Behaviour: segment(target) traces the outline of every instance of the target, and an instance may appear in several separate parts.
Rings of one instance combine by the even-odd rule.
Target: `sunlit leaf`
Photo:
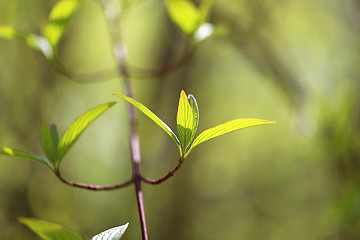
[[[166,4],[170,18],[179,28],[182,32],[191,37],[192,37],[198,28],[201,22],[201,14],[198,8],[191,2],[187,0],[166,0]]]
[[[60,161],[65,155],[72,146],[77,140],[86,128],[97,118],[115,104],[117,102],[111,102],[103,104],[102,104],[95,107],[89,110],[83,114],[70,125],[62,137],[59,144],[58,149],[58,160]]]
[[[131,98],[124,95],[115,94],[115,93],[112,95],[118,96],[122,98],[135,107],[152,120],[159,126],[169,135],[171,136],[178,146],[180,146],[180,142],[179,140],[173,131],[158,117],[155,114],[142,104]]]
[[[51,165],[49,161],[47,159],[37,155],[30,153],[25,152],[20,150],[18,150],[11,148],[6,147],[2,147],[1,149],[0,147],[0,154],[4,155],[21,157],[30,159],[42,162],[43,163],[50,167],[51,167]]]
[[[43,34],[53,48],[55,49],[60,41],[66,29],[71,18],[74,14],[78,8],[81,0],[59,0],[56,4],[51,11],[48,23],[45,29]]]
[[[123,235],[127,228],[129,224],[130,223],[127,223],[124,225],[112,228],[100,233],[92,238],[91,240],[119,240]]]
[[[10,40],[17,40],[22,42],[34,49],[41,51],[45,56],[45,57],[50,58],[53,56],[53,50],[48,41],[43,37],[34,34],[30,34],[19,31],[10,26],[4,25],[0,25],[0,37],[3,38]]]
[[[57,159],[58,137],[56,140],[56,136],[51,136],[55,134],[53,129],[51,134],[50,131],[48,127],[44,121],[42,119],[40,122],[40,128],[41,142],[43,150],[48,159],[55,165],[56,165]]]
[[[192,149],[196,147],[198,145],[211,139],[225,134],[245,128],[259,125],[276,123],[272,121],[263,120],[259,119],[249,119],[243,118],[245,119],[238,119],[230,121],[212,128],[206,130],[196,137],[193,143],[186,154],[185,157],[190,153]]]
[[[182,90],[180,94],[178,109],[177,114],[177,128],[180,141],[184,152],[191,142],[194,135],[195,135],[195,131],[194,131],[197,125],[196,116],[194,116],[194,111],[188,100],[186,93]]]
[[[80,236],[65,228],[60,225],[49,222],[43,220],[28,218],[19,218],[19,221],[24,224],[44,240],[83,240]]]

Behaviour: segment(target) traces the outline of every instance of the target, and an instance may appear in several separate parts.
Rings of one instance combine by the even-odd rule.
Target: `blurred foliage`
[[[158,186],[143,185],[150,239],[274,239],[278,240],[287,239],[360,239],[360,97],[360,71],[358,67],[360,60],[360,3],[356,0],[296,0],[292,1],[224,0],[215,2],[208,22],[228,28],[227,35],[212,37],[200,44],[193,57],[180,69],[162,78],[148,79],[132,79],[136,99],[145,104],[165,122],[174,123],[179,92],[182,88],[195,96],[198,102],[201,116],[199,132],[230,119],[242,117],[254,117],[278,121],[274,126],[249,129],[213,140],[193,151],[175,177]],[[96,83],[80,84],[62,75],[40,53],[16,41],[0,39],[0,144],[41,154],[39,118],[56,123],[60,134],[81,113],[100,103],[117,100],[111,93],[122,93],[122,83],[115,76]],[[0,161],[0,227],[4,239],[37,239],[32,233],[17,221],[18,216],[41,218],[61,224],[79,233],[92,235],[125,222],[131,222],[124,239],[138,239],[139,229],[134,189],[130,188],[111,192],[92,192],[71,188],[63,184],[43,165],[33,161],[1,156]],[[122,102],[104,115],[86,131],[63,161],[62,170],[68,179],[97,184],[122,182],[131,176],[126,105]],[[151,69],[179,59],[188,45],[187,40],[169,19],[164,2],[159,0],[122,1],[124,7],[121,31],[129,52],[129,65]],[[59,60],[66,66],[81,72],[101,71],[115,66],[110,37],[102,7],[97,0],[83,0],[58,47]],[[143,173],[148,177],[160,177],[174,167],[177,161],[177,149],[168,136],[144,116],[139,115]],[[56,1],[32,0],[1,0],[0,5],[0,24],[13,26],[20,31],[38,34],[42,32],[50,12]]]

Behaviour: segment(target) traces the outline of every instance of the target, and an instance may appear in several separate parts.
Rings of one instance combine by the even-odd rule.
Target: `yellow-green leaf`
[[[245,119],[238,119],[227,122],[206,130],[196,137],[193,143],[186,154],[185,156],[186,158],[191,151],[191,150],[200,144],[209,140],[216,137],[235,131],[245,128],[253,126],[261,125],[266,124],[272,124],[277,122],[258,119],[249,119],[243,118]]]
[[[55,49],[60,41],[68,25],[69,21],[74,14],[78,8],[81,0],[59,0],[56,4],[51,11],[49,17],[49,21],[45,29],[43,34],[53,48]]]
[[[102,104],[95,107],[89,110],[83,114],[70,125],[62,137],[59,144],[58,149],[58,160],[60,161],[65,155],[72,146],[77,140],[86,128],[96,119],[102,114],[115,104],[117,102],[110,102],[108,103]]]
[[[11,148],[6,147],[2,147],[1,149],[0,147],[0,154],[4,155],[21,157],[30,159],[34,160],[39,161],[45,164],[51,168],[51,166],[50,162],[46,159],[40,156],[30,153],[25,152],[20,150],[18,150]]]
[[[192,38],[192,37],[198,28],[201,22],[201,13],[197,7],[191,2],[187,0],[166,0],[166,4],[170,18],[179,28],[182,32]]]
[[[187,147],[188,147],[192,140],[195,133],[197,122],[194,115],[194,111],[192,107],[189,102],[188,98],[185,92],[182,90],[180,94],[178,109],[177,114],[177,128],[183,152],[184,154]]]
[[[170,127],[166,125],[163,121],[150,110],[142,104],[131,98],[124,95],[116,94],[115,93],[112,95],[118,96],[122,98],[135,107],[152,120],[159,126],[169,135],[170,135],[179,147],[180,149],[180,142],[176,135],[175,134],[171,129]]]
[[[17,40],[22,42],[34,49],[41,51],[45,56],[45,57],[50,58],[53,56],[53,50],[48,41],[43,37],[33,34],[25,33],[17,30],[10,26],[4,25],[0,25],[0,37],[5,39],[12,40]]]
[[[19,221],[28,227],[39,236],[43,239],[46,240],[82,240],[82,237],[71,231],[66,228],[65,228],[60,225],[49,222],[43,220],[28,218],[19,218]]]

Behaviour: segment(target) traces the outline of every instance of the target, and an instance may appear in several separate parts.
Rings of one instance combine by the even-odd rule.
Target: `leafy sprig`
[[[180,94],[177,116],[177,127],[178,137],[174,132],[174,131],[149,109],[141,103],[124,95],[116,94],[112,94],[122,98],[134,106],[161,127],[175,142],[179,148],[180,156],[180,161],[183,161],[195,147],[202,143],[219,136],[242,129],[253,126],[276,123],[273,121],[264,120],[260,119],[242,118],[227,122],[206,130],[199,135],[194,139],[199,123],[199,110],[197,102],[194,96],[190,94],[188,96],[183,89]]]

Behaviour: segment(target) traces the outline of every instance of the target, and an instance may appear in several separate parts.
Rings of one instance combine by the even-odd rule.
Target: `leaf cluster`
[[[174,132],[174,131],[149,109],[141,103],[133,99],[123,95],[117,94],[113,94],[122,98],[131,104],[160,126],[176,143],[179,149],[180,155],[180,159],[184,160],[195,147],[202,143],[219,136],[248,127],[266,124],[271,124],[276,122],[258,119],[242,118],[230,121],[204,131],[194,139],[199,123],[199,110],[197,102],[194,96],[190,94],[188,96],[183,89],[180,94],[177,116],[177,127],[178,137]]]

